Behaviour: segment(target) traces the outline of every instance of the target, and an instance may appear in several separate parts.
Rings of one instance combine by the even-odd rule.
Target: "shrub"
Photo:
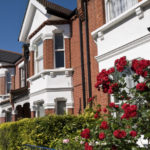
[[[91,122],[92,124],[93,120],[89,117],[81,116],[71,116],[67,115],[61,116],[51,115],[53,116],[48,116],[40,118],[29,119],[25,119],[15,122],[9,123],[5,123],[0,125],[0,149],[7,150],[7,149],[12,150],[20,150],[24,149],[24,144],[29,144],[34,145],[43,146],[51,148],[55,148],[58,140],[63,139],[70,137],[74,137],[78,135],[82,128],[84,128],[87,126],[87,122]]]

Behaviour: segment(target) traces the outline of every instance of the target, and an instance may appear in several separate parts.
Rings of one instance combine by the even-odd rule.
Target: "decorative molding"
[[[69,91],[73,91],[73,87],[67,87],[69,88],[63,87],[65,88],[46,88],[35,92],[30,94],[30,97],[36,96],[47,92],[62,92]]]
[[[92,36],[95,41],[97,41],[98,34],[99,32],[103,32],[109,29],[122,21],[126,18],[134,14],[135,14],[135,12],[136,8],[139,15],[139,18],[142,17],[142,14],[140,15],[140,9],[138,8],[146,6],[149,2],[150,4],[150,1],[148,0],[142,0],[142,1],[136,4],[135,6],[128,10],[123,13],[117,17],[113,19],[107,23],[103,25],[91,33]],[[142,9],[141,11],[142,13]]]
[[[42,40],[45,41],[43,40],[53,39],[53,33],[49,33],[47,34],[43,34],[41,37]]]
[[[30,52],[35,50],[36,46],[35,44],[30,44],[29,49]]]
[[[132,50],[132,48],[134,48],[145,43],[149,42],[150,40],[150,34],[148,34],[144,36],[131,42],[124,45],[115,49],[111,50],[110,51],[106,53],[95,57],[95,60],[96,58],[97,62],[100,62],[108,59],[109,58],[110,58],[119,54],[127,51]]]
[[[97,37],[101,39],[99,40],[104,40],[104,36],[103,32],[99,31],[101,32],[98,32],[98,36]]]
[[[139,19],[142,19],[144,16],[143,9],[142,11],[141,7],[138,7],[135,11],[137,16],[138,16]]]
[[[50,72],[51,79],[52,78],[54,78],[56,76],[54,72]]]
[[[74,103],[66,103],[66,108],[74,108]]]
[[[44,104],[44,109],[54,109],[55,107],[55,103],[48,103]]]

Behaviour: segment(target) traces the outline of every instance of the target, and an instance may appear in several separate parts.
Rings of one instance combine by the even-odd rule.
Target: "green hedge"
[[[26,119],[21,120],[16,122],[9,123],[5,123],[0,125],[0,149],[5,150],[20,150],[24,149],[23,146],[24,144],[28,144],[42,146],[53,148],[55,147],[55,141],[58,139],[65,138],[71,136],[76,136],[80,130],[86,127],[87,122],[91,122],[92,124],[93,120],[92,119],[88,117],[78,116],[70,116],[66,115],[62,116],[57,116],[53,115],[55,116],[47,116],[42,118]]]

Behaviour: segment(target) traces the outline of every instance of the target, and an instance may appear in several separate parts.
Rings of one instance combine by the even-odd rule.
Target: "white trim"
[[[92,36],[95,41],[97,41],[98,34],[99,32],[103,32],[117,24],[126,18],[133,14],[138,10],[139,10],[141,6],[142,7],[146,6],[149,2],[150,4],[150,0],[142,0],[142,1],[136,4],[135,6],[128,10],[123,13],[117,17],[113,19],[109,22],[100,27],[91,33]],[[138,15],[139,18],[139,11],[137,15]],[[140,17],[141,19],[141,16]]]
[[[24,65],[24,61],[22,61],[18,66],[19,69],[23,67]]]
[[[115,49],[111,50],[110,51],[106,53],[95,57],[95,58],[97,61],[98,62],[104,61],[105,60],[109,58],[117,55],[126,51],[132,50],[132,48],[138,47],[140,45],[146,43],[150,41],[150,34],[148,34],[144,36],[129,43]]]
[[[55,109],[55,103],[47,103],[45,104],[44,105],[44,109]]]
[[[21,32],[19,37],[19,41],[22,42],[27,42],[26,39],[27,41],[26,37],[27,39],[27,34],[31,25],[32,25],[33,18],[36,10],[37,9],[47,17],[48,20],[48,16],[46,15],[47,13],[47,11],[45,7],[37,1],[35,0],[30,0],[29,3],[26,13],[22,27]]]
[[[45,41],[43,40],[53,39],[53,33],[49,33],[47,34],[43,34],[41,37],[42,40]]]
[[[54,75],[51,77],[56,77],[54,76],[60,73],[64,72],[64,75],[66,71],[69,71],[70,73],[70,75],[72,75],[73,69],[71,68],[67,68],[69,69],[56,69],[44,70],[27,79],[27,81],[31,82],[37,78],[41,77],[41,73],[42,75],[42,76],[47,74],[51,75],[52,74]],[[68,75],[69,74],[65,75],[68,76]]]

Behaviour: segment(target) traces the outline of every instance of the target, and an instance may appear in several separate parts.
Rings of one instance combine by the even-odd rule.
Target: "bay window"
[[[105,0],[105,6],[106,22],[107,22],[118,16],[133,6],[137,3],[138,3],[138,0]]]
[[[35,65],[36,71],[35,69],[36,73],[37,73],[43,70],[43,42],[44,41],[40,40],[36,43],[35,59]]]
[[[61,68],[65,67],[65,60],[64,56],[65,58],[64,53],[64,38],[62,33],[55,33],[54,44],[54,48],[55,54],[54,52],[55,58],[54,57],[55,64],[55,68]]]

